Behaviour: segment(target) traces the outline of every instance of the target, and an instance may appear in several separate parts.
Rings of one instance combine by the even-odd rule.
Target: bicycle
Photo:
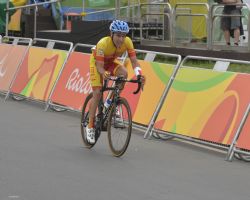
[[[101,98],[98,104],[95,120],[95,143],[91,144],[87,141],[86,137],[86,133],[85,129],[88,124],[89,118],[88,119],[89,111],[88,113],[89,105],[94,94],[90,93],[87,97],[82,108],[81,119],[81,133],[83,142],[88,149],[92,148],[96,143],[102,131],[107,131],[109,146],[111,151],[114,156],[119,157],[123,155],[127,149],[130,141],[132,129],[132,119],[131,110],[128,101],[124,97],[120,97],[120,89],[119,85],[126,82],[137,83],[138,85],[137,89],[132,93],[137,94],[140,90],[142,85],[141,78],[128,80],[121,77],[111,77],[104,81],[101,91]],[[107,96],[111,98],[111,102],[108,108],[104,108],[104,100],[103,96],[105,91],[111,91],[110,95]],[[108,80],[114,81],[112,86],[108,86]]]

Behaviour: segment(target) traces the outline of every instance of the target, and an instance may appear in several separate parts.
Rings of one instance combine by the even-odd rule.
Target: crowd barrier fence
[[[227,160],[232,160],[232,156],[236,153],[241,153],[249,156],[250,148],[249,136],[250,128],[250,120],[248,116],[250,108],[249,104],[250,100],[250,94],[247,85],[250,85],[250,74],[202,69],[185,66],[186,62],[191,59],[214,61],[215,62],[225,62],[246,64],[250,64],[250,62],[224,59],[189,56],[182,60],[180,55],[146,51],[140,50],[136,50],[138,54],[145,54],[144,59],[139,60],[141,66],[147,81],[143,91],[136,95],[131,94],[136,89],[136,85],[127,85],[121,95],[126,97],[131,107],[134,127],[146,131],[144,137],[148,138],[152,137],[153,133],[158,133],[195,142],[200,143],[227,151]],[[39,39],[27,40],[26,51],[22,52],[17,61],[11,62],[15,52],[21,51],[20,39],[13,38],[12,44],[0,44],[1,73],[9,70],[8,63],[9,61],[14,70],[9,71],[11,79],[1,79],[0,89],[6,91],[7,95],[12,94],[19,95],[28,99],[46,103],[46,109],[50,106],[60,106],[66,110],[81,111],[84,100],[91,91],[89,76],[89,65],[90,53],[84,53],[76,50],[77,47],[84,47],[90,50],[93,45],[79,44],[73,47],[72,43],[61,41]],[[159,55],[176,59],[176,64],[169,64],[158,62],[154,59]],[[133,70],[130,62],[126,60],[125,63],[128,68],[128,78],[135,78]],[[57,43],[68,46],[66,50],[54,49]],[[39,42],[46,42],[45,47],[37,46]],[[3,85],[10,85],[9,89]]]
[[[86,47],[90,49],[94,46],[92,45],[76,44],[72,50],[65,66],[56,85],[55,86],[48,101],[48,106],[55,106],[60,107],[64,109],[75,111],[81,111],[84,101],[87,96],[92,90],[90,83],[89,66],[89,62],[90,54],[84,53],[80,51],[76,51],[77,47]]]
[[[46,103],[53,88],[58,78],[70,52],[74,44],[70,42],[59,41],[53,40],[46,40],[37,38],[33,40],[32,46],[29,47],[29,49],[22,62],[15,78],[12,85],[11,84],[10,92],[15,95],[18,95],[27,99]],[[66,45],[69,48],[66,50],[56,49],[54,48],[56,44]],[[46,44],[45,48],[40,46],[35,46],[41,43],[45,43]]]
[[[8,97],[10,88],[18,70],[23,60],[23,59],[27,52],[32,42],[32,39],[28,38],[21,38],[9,37],[5,36],[4,38],[3,36],[3,42],[0,46],[0,87],[1,93],[6,94],[6,98]]]
[[[249,137],[249,129],[246,129],[247,122],[244,128],[245,135],[238,133],[237,137],[234,139],[238,129],[242,129],[244,124],[240,122],[248,112],[247,107],[250,101],[250,94],[248,88],[245,86],[250,84],[250,74],[239,73],[226,71],[224,72],[212,70],[208,70],[186,67],[184,65],[187,60],[192,59],[216,61],[229,62],[234,63],[249,64],[249,62],[243,61],[201,57],[193,56],[187,56],[182,62],[170,87],[169,91],[163,101],[164,106],[155,113],[152,118],[144,137],[150,137],[154,132],[158,132],[179,138],[204,144],[229,151],[231,145],[238,139],[244,141]],[[245,153],[250,150],[249,144],[244,146]]]

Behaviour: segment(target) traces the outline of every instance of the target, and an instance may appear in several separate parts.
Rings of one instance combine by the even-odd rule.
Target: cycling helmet
[[[127,22],[126,22],[119,20],[115,20],[111,23],[110,27],[110,31],[113,33],[117,32],[126,33],[126,35],[129,31],[129,28]]]

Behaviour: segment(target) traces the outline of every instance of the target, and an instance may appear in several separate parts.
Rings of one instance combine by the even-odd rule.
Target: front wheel
[[[129,144],[131,136],[132,128],[132,119],[130,107],[126,99],[122,98],[120,98],[117,102],[113,104],[111,110],[110,110],[107,122],[107,127],[109,146],[114,156],[118,157],[122,156],[125,152]]]
[[[89,122],[89,108],[93,95],[91,92],[86,98],[82,109],[81,118],[81,134],[84,145],[88,148],[92,148],[95,144],[94,142],[94,144],[90,144],[87,140],[87,136],[86,129],[85,129]]]

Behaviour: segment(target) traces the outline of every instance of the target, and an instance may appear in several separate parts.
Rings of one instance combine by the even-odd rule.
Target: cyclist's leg
[[[115,77],[116,76],[122,76],[126,79],[128,77],[127,68],[125,66],[121,65],[117,65],[117,66],[114,70]],[[123,89],[125,85],[125,82],[119,84],[120,92],[120,94]],[[120,117],[120,111],[121,113],[120,109],[122,108],[117,107],[116,110],[116,116],[119,117]]]
[[[127,69],[125,66],[121,65],[117,65],[115,69],[114,68],[114,72],[115,76],[124,76],[122,77],[127,78],[128,74]]]
[[[90,81],[92,88],[93,92],[93,96],[92,101],[90,105],[89,112],[89,126],[90,128],[94,128],[94,123],[95,115],[98,104],[99,101],[101,97],[101,93],[102,81],[103,81],[101,76],[97,70],[96,68],[95,61],[96,60],[94,60],[90,62]]]
[[[89,109],[89,122],[88,127],[90,128],[94,128],[94,123],[96,110],[100,99],[101,97],[100,87],[94,87],[93,90],[93,96]]]
[[[114,70],[113,72],[115,76],[122,76],[126,79],[128,76],[127,68],[125,66],[121,65],[117,65]],[[121,91],[124,87],[125,83],[123,83],[120,85],[120,86]]]

